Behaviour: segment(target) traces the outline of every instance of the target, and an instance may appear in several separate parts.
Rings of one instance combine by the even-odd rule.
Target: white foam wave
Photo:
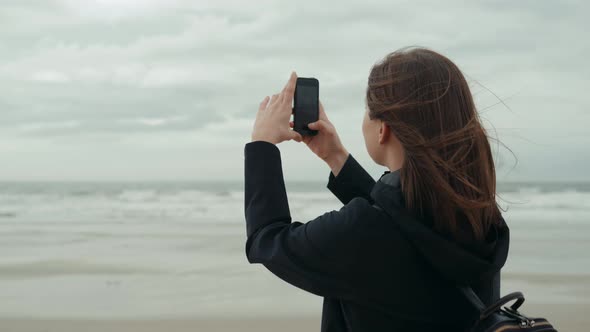
[[[202,190],[193,188],[181,189],[160,188],[154,186],[150,188],[135,188],[112,190],[91,190],[87,188],[68,191],[55,191],[47,190],[36,192],[0,191],[0,219],[4,222],[12,221],[41,223],[61,221],[98,223],[116,221],[131,223],[159,222],[164,223],[184,222],[207,223],[243,223],[244,193],[240,190]],[[568,220],[587,221],[590,217],[590,192],[570,190],[547,192],[530,187],[522,190],[500,193],[498,201],[503,208],[508,210],[505,214],[524,220],[540,219],[545,220]],[[327,189],[323,191],[296,191],[288,193],[289,204],[293,217],[298,220],[308,220],[327,211],[340,208],[342,204]]]

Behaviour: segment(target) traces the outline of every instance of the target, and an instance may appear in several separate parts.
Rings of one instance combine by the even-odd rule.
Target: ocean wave
[[[138,202],[153,201],[157,201],[160,196],[156,190],[125,190],[120,193],[117,197],[118,200],[129,202]]]
[[[524,191],[504,193],[499,194],[498,202],[504,205],[508,205],[515,209],[536,209],[579,210],[590,210],[590,192],[582,192],[571,190],[556,192],[544,192],[533,190],[535,191]]]
[[[111,222],[140,223],[152,222],[173,223],[179,222],[232,224],[243,222],[244,193],[241,189],[221,188],[207,190],[192,188],[162,187],[154,186],[139,188],[78,188],[74,189],[24,193],[13,190],[4,192],[0,189],[0,218],[29,222],[53,223],[58,222],[76,222],[107,223]],[[590,191],[564,190],[547,192],[535,187],[527,187],[520,190],[500,193],[497,200],[501,207],[528,219],[537,216],[542,219],[563,217],[569,219],[586,219],[590,212]],[[292,215],[295,220],[308,220],[330,210],[340,208],[343,204],[327,189],[321,190],[287,192]]]

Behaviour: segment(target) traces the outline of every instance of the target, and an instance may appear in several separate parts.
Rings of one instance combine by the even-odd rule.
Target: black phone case
[[[310,129],[306,126],[310,123],[299,123],[302,121],[297,118],[298,111],[297,98],[294,98],[294,105],[293,109],[294,119],[294,124],[293,129],[299,133],[303,136],[314,136],[318,134],[318,131]],[[298,95],[297,94],[297,87],[300,83],[310,85],[316,85],[318,89],[318,99],[316,103],[318,106],[316,112],[315,120],[310,122],[314,122],[319,120],[319,81],[314,78],[308,78],[298,77],[294,96]]]

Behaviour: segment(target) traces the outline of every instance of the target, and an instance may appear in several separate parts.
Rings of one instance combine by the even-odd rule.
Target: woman
[[[281,93],[265,98],[260,105],[250,142],[245,145],[245,214],[247,225],[246,255],[250,263],[261,263],[273,273],[294,286],[324,297],[321,331],[461,331],[476,314],[456,286],[470,286],[487,305],[499,297],[500,273],[508,254],[509,231],[495,200],[495,171],[489,141],[479,119],[467,82],[457,66],[444,56],[423,48],[401,49],[389,54],[370,71],[366,93],[366,109],[362,129],[368,153],[376,163],[388,168],[376,183],[341,144],[335,129],[320,106],[320,120],[308,126],[319,131],[318,136],[302,137],[292,129],[289,121],[296,77],[294,72]],[[331,168],[327,187],[344,205],[341,209],[328,212],[306,223],[291,220],[277,144],[286,140],[302,141]]]

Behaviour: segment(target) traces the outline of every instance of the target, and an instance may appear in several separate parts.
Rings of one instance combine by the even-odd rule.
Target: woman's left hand
[[[272,96],[272,98],[266,96],[260,104],[251,137],[252,141],[266,141],[275,144],[288,140],[294,140],[298,142],[302,142],[302,136],[297,132],[291,129],[289,124],[292,111],[292,105],[297,77],[296,73],[293,71],[287,83],[281,92]]]

